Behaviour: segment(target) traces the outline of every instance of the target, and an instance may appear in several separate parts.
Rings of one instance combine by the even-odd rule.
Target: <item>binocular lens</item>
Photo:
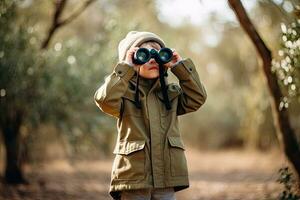
[[[163,48],[158,51],[154,49],[148,50],[150,49],[144,48],[139,48],[135,53],[133,59],[134,63],[137,64],[144,64],[148,62],[151,58],[154,58],[156,62],[161,64],[165,64],[171,61],[173,54],[172,50],[168,48]]]
[[[133,57],[133,62],[136,64],[144,64],[150,60],[151,58],[151,56],[149,50],[145,48],[139,48],[135,53]]]
[[[171,60],[172,56],[172,54],[168,51],[163,50],[165,51],[160,51],[159,54],[160,59],[164,62],[169,62]]]
[[[144,52],[139,52],[137,55],[137,59],[144,61],[147,59],[147,54]]]

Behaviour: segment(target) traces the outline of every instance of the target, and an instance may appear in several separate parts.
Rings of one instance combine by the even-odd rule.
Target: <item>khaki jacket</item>
[[[115,157],[112,168],[110,190],[110,195],[116,199],[120,199],[120,191],[132,189],[174,187],[175,192],[189,187],[187,163],[184,151],[185,147],[182,141],[180,132],[178,128],[178,116],[195,111],[203,105],[206,99],[206,91],[204,87],[201,83],[197,72],[193,63],[190,59],[186,59],[173,66],[171,70],[179,80],[180,86],[176,84],[168,84],[168,94],[172,106],[171,110],[166,110],[163,100],[159,79],[151,85],[147,85],[147,81],[141,81],[139,87],[142,109],[137,109],[134,103],[135,85],[136,87],[134,68],[125,63],[118,63],[113,72],[105,79],[105,83],[97,90],[94,97],[97,105],[102,111],[117,118],[118,119],[117,126],[118,131],[117,140],[114,150]]]

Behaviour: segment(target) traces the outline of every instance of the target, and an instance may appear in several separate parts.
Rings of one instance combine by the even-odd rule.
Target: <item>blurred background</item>
[[[49,182],[55,183],[50,191],[58,191],[63,188],[63,193],[55,193],[63,199],[82,199],[67,182],[60,182],[59,177],[67,172],[66,179],[73,173],[78,175],[79,171],[85,175],[79,178],[82,182],[93,177],[95,182],[86,187],[91,192],[100,192],[86,199],[108,199],[107,191],[116,135],[116,120],[101,112],[94,103],[93,96],[96,90],[104,82],[104,77],[111,73],[117,61],[117,47],[119,42],[131,30],[154,32],[164,39],[168,47],[176,49],[184,58],[189,57],[194,61],[201,79],[206,88],[208,96],[206,103],[197,112],[180,117],[180,128],[191,165],[190,169],[199,180],[216,181],[210,188],[214,188],[216,199],[233,199],[240,180],[252,185],[243,185],[244,189],[248,187],[249,191],[240,192],[247,195],[251,190],[263,193],[266,188],[256,186],[270,180],[270,193],[275,194],[278,190],[274,180],[276,176],[276,170],[286,162],[280,153],[270,107],[270,97],[261,64],[253,45],[240,26],[226,0],[211,1],[207,0],[139,0],[98,0],[94,1],[68,0],[64,6],[59,8],[59,0],[44,1],[40,0],[0,0],[0,111],[2,127],[10,123],[10,127],[19,130],[18,141],[27,179],[37,184],[30,189],[17,189],[21,191],[32,191],[21,195],[13,190],[3,189],[4,199],[24,198],[37,193],[45,194],[46,190],[39,193],[40,187],[46,187]],[[300,42],[294,45],[295,52],[290,53],[289,60],[293,59],[293,70],[284,70],[290,62],[286,57],[286,50],[290,45],[291,40],[300,40],[299,1],[285,0],[244,0],[242,2],[259,33],[274,55],[273,65],[285,97],[282,105],[288,107],[293,127],[300,138],[299,76],[300,58]],[[4,174],[5,160],[4,137],[0,137],[0,173]],[[178,199],[211,199],[200,192],[198,197],[182,195]],[[215,165],[224,179],[219,179],[208,170]],[[196,181],[201,189],[207,186],[207,182]],[[233,167],[224,168],[218,166],[220,161]],[[207,166],[200,174],[195,172],[202,166]],[[95,174],[85,174],[84,170],[94,170]],[[246,169],[252,172],[245,175],[240,169]],[[224,187],[231,192],[229,196],[223,192]],[[240,177],[239,181],[229,178],[236,175]],[[101,183],[96,181],[102,177],[101,171],[105,177]],[[230,187],[230,180],[238,185]],[[236,195],[236,199],[247,199]],[[220,180],[227,180],[220,186]],[[58,188],[59,183],[66,187]],[[177,82],[175,78],[171,76],[173,82]],[[221,174],[224,170],[230,174]],[[44,199],[52,199],[49,195]],[[191,166],[200,161],[199,165]],[[264,173],[257,173],[261,169]]]

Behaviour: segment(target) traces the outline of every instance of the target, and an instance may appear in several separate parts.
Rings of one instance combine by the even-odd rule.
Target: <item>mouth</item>
[[[151,70],[156,70],[160,69],[156,66],[152,66],[147,69]]]

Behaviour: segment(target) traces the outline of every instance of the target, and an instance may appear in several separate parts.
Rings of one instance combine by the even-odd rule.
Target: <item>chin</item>
[[[146,77],[146,78],[150,79],[154,79],[159,77],[159,75],[151,75]]]
[[[140,74],[140,76],[144,77],[142,78],[150,79],[154,79],[159,77],[159,74],[157,73],[153,73],[149,74]]]

